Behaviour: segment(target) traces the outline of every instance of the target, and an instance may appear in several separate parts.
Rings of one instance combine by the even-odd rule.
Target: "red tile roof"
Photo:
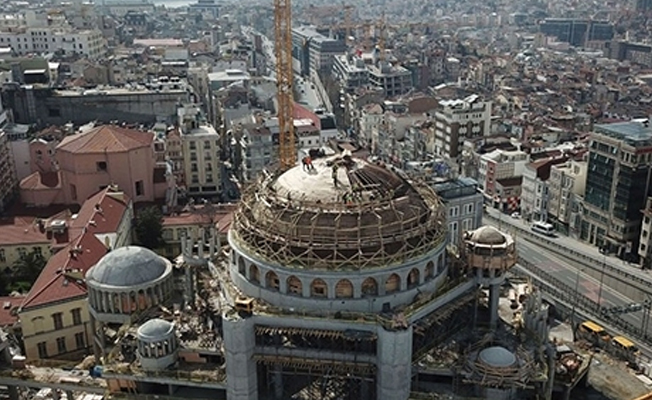
[[[44,244],[45,243],[50,243],[45,231],[40,229],[37,222],[37,218],[31,217],[10,217],[0,219],[0,245]]]
[[[43,306],[51,303],[84,296],[88,293],[83,278],[88,270],[98,262],[107,252],[107,248],[91,233],[87,232],[75,239],[67,246],[55,254],[50,258],[26,297],[21,306],[22,310]]]
[[[42,172],[38,171],[29,175],[21,180],[20,185],[20,189],[50,189],[60,187],[60,183],[59,172]]]
[[[129,201],[126,195],[123,195],[126,201],[123,201],[113,195],[118,192],[108,186],[87,199],[82,206],[75,220],[73,220],[70,228],[72,238],[80,235],[85,227],[87,231],[94,234],[109,233],[116,232],[126,210],[127,210]]]
[[[163,227],[181,226],[207,224],[213,222],[219,226],[219,230],[222,231],[225,225],[230,226],[233,214],[237,208],[237,204],[216,204],[218,205],[209,206],[213,209],[208,212],[203,211],[203,206],[195,206],[195,210],[186,210],[180,213],[163,217]]]
[[[151,146],[154,137],[153,133],[140,131],[131,129],[127,129],[112,125],[104,125],[92,129],[86,132],[66,137],[57,147],[57,151],[65,151],[73,153],[110,153],[114,152],[118,153],[140,148]]]
[[[0,297],[0,327],[6,327],[14,325],[18,321],[18,317],[17,310],[26,297],[22,295],[16,296],[4,296]]]
[[[27,309],[46,305],[51,303],[83,296],[87,293],[84,281],[85,273],[107,253],[107,248],[94,234],[116,232],[123,217],[128,208],[129,201],[127,197],[108,186],[85,201],[75,219],[69,222],[69,236],[73,238],[68,244],[52,256],[32,287],[21,307]]]

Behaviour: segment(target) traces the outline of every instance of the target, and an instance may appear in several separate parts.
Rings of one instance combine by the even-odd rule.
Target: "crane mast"
[[[291,0],[274,0],[275,44],[276,70],[279,131],[279,154],[281,171],[285,171],[293,167],[296,163],[296,155],[293,116],[293,81],[292,58],[291,11]]]

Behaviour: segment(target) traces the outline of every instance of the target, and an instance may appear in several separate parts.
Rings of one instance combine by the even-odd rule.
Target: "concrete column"
[[[92,335],[93,351],[95,357],[96,363],[100,363],[99,362],[101,355],[101,350],[98,344],[96,339],[97,335],[97,325],[95,320],[92,314],[90,316],[90,323]]]
[[[65,392],[68,400],[75,399],[74,395],[72,391],[69,390]]]
[[[213,225],[210,229],[209,249],[209,258],[211,258],[215,257],[215,232],[215,228]]]
[[[283,382],[282,367],[278,366],[275,366],[274,369],[273,377],[274,387],[274,395],[276,400],[282,400],[283,398]]]
[[[489,300],[490,322],[490,329],[494,330],[497,326],[498,318],[498,309],[500,294],[500,284],[492,284],[489,288]]]
[[[223,317],[224,344],[226,363],[226,373],[229,378],[227,381],[227,398],[230,400],[258,400],[258,395],[257,388],[258,384],[256,363],[253,359],[255,344],[255,340],[254,323],[252,318],[247,318],[243,319],[236,316]]]
[[[53,400],[60,400],[60,394],[58,390],[53,388],[52,391],[51,390]]]
[[[182,234],[181,237],[181,252],[183,256],[187,255],[187,238],[186,234]]]
[[[411,372],[412,338],[413,330],[411,325],[408,329],[393,331],[389,331],[382,328],[378,329],[377,360],[377,374],[376,378],[377,386],[377,399],[384,400],[404,400],[409,398],[411,386]]]

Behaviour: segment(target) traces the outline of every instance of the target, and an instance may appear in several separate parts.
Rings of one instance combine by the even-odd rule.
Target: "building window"
[[[464,210],[465,214],[472,214],[474,211],[474,205],[473,203],[469,203],[464,206]]]
[[[21,247],[20,247],[16,249],[20,258],[21,258],[25,257],[27,253],[25,248]]]
[[[66,346],[65,337],[60,337],[56,339],[57,346],[57,350],[59,354],[66,353]]]
[[[210,149],[211,145],[210,141],[204,141],[204,149]]]
[[[36,254],[37,255],[42,256],[42,251],[41,247],[32,247],[32,252]]]
[[[52,315],[52,317],[55,331],[56,330],[64,329],[63,328],[63,314],[61,313],[56,313]]]
[[[81,308],[76,308],[72,310],[71,311],[73,322],[74,325],[81,325],[82,323],[81,312]]]
[[[207,174],[206,177],[206,182],[211,183],[209,182],[213,182],[213,178],[212,174]]]
[[[191,183],[195,184],[199,183],[198,176],[196,175],[192,175],[192,178]]]
[[[85,348],[85,340],[83,331],[75,334],[75,337],[76,349],[81,349]]]
[[[194,150],[196,150],[196,146],[195,142],[191,142],[193,141],[189,142],[189,149]]]
[[[459,212],[459,208],[458,206],[454,206],[449,209],[449,215],[450,217],[454,217],[458,216]]]
[[[451,243],[457,243],[458,239],[458,223],[455,221],[449,224],[450,239],[449,237],[450,244]]]
[[[107,162],[103,161],[99,161],[101,162],[97,162],[97,171],[106,171],[107,169]]]
[[[136,196],[143,196],[144,194],[144,185],[142,180],[135,182],[135,186]]]
[[[196,163],[192,163],[191,166],[191,172],[196,172],[198,171],[198,167]]]
[[[43,359],[48,357],[47,350],[47,346],[46,342],[39,342],[37,345],[38,352],[39,358]]]

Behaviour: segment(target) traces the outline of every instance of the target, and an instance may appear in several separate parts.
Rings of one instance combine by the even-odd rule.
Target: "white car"
[[[515,219],[520,219],[521,215],[519,214],[521,213],[515,212],[511,214],[511,217]]]

